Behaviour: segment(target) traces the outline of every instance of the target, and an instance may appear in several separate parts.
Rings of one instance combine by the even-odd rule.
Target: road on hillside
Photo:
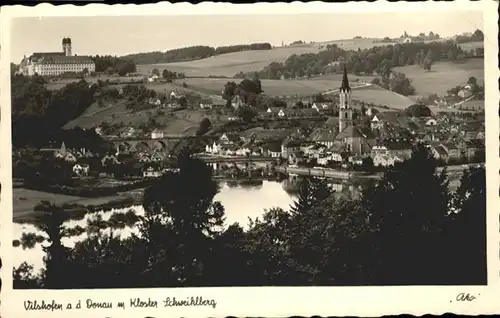
[[[372,84],[370,83],[363,83],[365,84],[354,86],[352,86],[351,89],[355,89],[360,88],[372,86]],[[338,93],[340,89],[333,89],[335,90],[331,90],[324,93],[326,95]]]

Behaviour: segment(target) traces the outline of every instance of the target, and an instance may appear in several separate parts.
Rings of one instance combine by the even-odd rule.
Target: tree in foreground
[[[386,173],[382,181],[374,188],[366,190],[363,195],[363,204],[367,210],[372,230],[372,249],[379,260],[378,266],[374,266],[376,271],[374,284],[436,284],[442,280],[443,268],[443,252],[447,249],[442,243],[442,237],[446,222],[449,201],[448,182],[445,169],[440,174],[436,171],[437,163],[425,146],[419,144],[414,147],[411,159],[397,165],[393,170]]]
[[[144,279],[153,284],[176,286],[197,286],[203,278],[203,265],[210,257],[210,252],[213,247],[213,239],[220,233],[224,220],[224,210],[221,203],[212,201],[219,190],[217,182],[212,179],[212,171],[204,162],[190,157],[188,153],[182,153],[178,159],[179,172],[168,173],[156,183],[145,190],[143,205],[146,213],[141,230],[148,255],[148,265]]]
[[[465,171],[460,181],[460,185],[453,197],[453,210],[449,216],[448,239],[447,243],[449,250],[448,256],[449,262],[449,266],[454,269],[448,271],[448,283],[453,284],[474,285],[487,284],[486,247],[487,243],[486,226],[486,172],[484,167],[480,168],[471,168]],[[467,275],[460,275],[460,273],[467,273]]]
[[[62,239],[64,234],[64,228],[63,223],[69,219],[67,213],[62,207],[46,202],[42,202],[35,210],[35,227],[47,235],[50,245],[42,248],[46,254],[44,258],[45,268],[42,273],[43,287],[50,289],[60,289],[64,288],[69,276],[67,258],[69,251],[62,243]]]

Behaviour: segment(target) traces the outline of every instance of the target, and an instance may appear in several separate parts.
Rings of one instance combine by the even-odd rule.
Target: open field
[[[186,76],[200,76],[202,77],[211,75],[216,76],[224,76],[231,77],[240,72],[247,72],[258,71],[269,65],[272,62],[284,62],[290,56],[294,54],[313,53],[319,52],[319,46],[308,45],[306,46],[278,47],[271,50],[262,50],[237,52],[219,55],[204,59],[186,62],[141,65],[137,65],[137,72],[143,74],[150,74],[152,69],[156,68],[160,70],[167,69],[171,71],[181,72],[186,74]]]
[[[415,65],[399,67],[395,67],[393,71],[402,72],[411,80],[417,95],[425,96],[434,93],[440,96],[444,96],[448,90],[456,86],[465,85],[469,77],[473,76],[477,78],[479,86],[484,84],[484,59],[477,58],[471,58],[462,63],[440,62],[433,64],[430,72],[425,71],[423,68]]]
[[[328,91],[328,90],[340,87],[340,81],[324,80],[267,80],[263,79],[261,83],[263,91],[268,95],[272,96],[293,95],[311,95],[320,92]],[[220,94],[220,93],[224,86],[228,81],[228,79],[208,78],[189,78],[184,81],[193,88],[198,88],[210,91],[215,94]],[[236,80],[238,83],[240,80]]]
[[[384,89],[380,87],[375,85],[370,86],[361,88],[362,89],[352,89],[352,99],[358,100],[362,101],[366,103],[373,103],[377,105],[385,105],[392,109],[404,109],[416,103],[407,97]]]
[[[131,80],[138,81],[143,79],[143,76],[110,76],[102,75],[97,77],[86,77],[85,80],[89,83],[97,83],[99,80],[104,81],[108,80],[111,81],[130,82]],[[47,89],[52,90],[56,90],[61,88],[70,83],[77,82],[81,79],[75,78],[64,78],[56,81],[51,81],[46,85]]]
[[[231,77],[240,72],[246,73],[260,70],[267,66],[272,62],[283,62],[289,57],[294,54],[315,53],[326,49],[327,44],[335,44],[340,48],[346,50],[370,49],[375,46],[383,46],[396,44],[396,42],[384,43],[376,41],[381,39],[369,38],[362,38],[358,39],[351,39],[337,40],[290,46],[278,47],[269,50],[247,51],[230,53],[193,61],[155,64],[137,65],[138,73],[145,74],[150,74],[152,69],[156,68],[160,70],[167,69],[173,71],[184,73],[188,76],[204,77],[208,77],[209,75]]]
[[[362,75],[348,74],[348,76],[350,84],[354,84],[357,82],[366,82],[368,83],[372,81],[372,80],[377,77],[373,75]],[[337,74],[326,74],[319,76],[311,78],[310,80],[328,80],[332,81],[341,82],[343,74],[339,73]]]
[[[307,96],[321,92],[323,93],[331,90],[335,90],[339,88],[341,84],[340,76],[333,78],[328,80],[324,79],[296,80],[261,80],[262,88],[267,95],[274,96],[292,95]],[[353,88],[352,98],[360,100],[369,103],[374,103],[380,105],[386,105],[391,108],[402,109],[414,104],[412,100],[404,96],[388,91],[377,86],[372,86],[356,89],[356,83],[351,81],[351,85]],[[193,88],[200,88],[208,91],[212,91],[215,94],[220,92],[227,80],[228,79],[198,78],[190,78],[185,81]],[[371,77],[364,78],[359,76],[360,80],[367,81],[371,80]]]
[[[34,208],[40,201],[44,200],[57,204],[55,205],[69,204],[67,203],[86,205],[101,205],[120,198],[118,195],[95,198],[87,198],[75,196],[71,196],[62,194],[56,194],[20,188],[13,188],[13,218],[23,217],[32,213]]]
[[[264,93],[270,96],[297,95],[302,96],[309,96],[313,94],[326,92],[332,90],[338,89],[341,85],[341,76],[333,75],[329,75],[330,79],[326,79],[322,77],[310,79],[298,80],[269,80],[265,79],[261,80],[261,83]],[[187,78],[182,81],[187,83],[189,87],[196,90],[214,94],[220,94],[226,83],[229,81],[241,82],[238,78],[237,80],[221,78]],[[372,77],[358,77],[362,81],[371,81]],[[351,82],[354,87],[356,82]]]
[[[122,118],[126,117],[129,113],[124,103],[120,101],[121,102],[111,103],[107,104],[105,107],[99,108],[98,103],[93,103],[82,115],[75,119],[67,123],[63,128],[70,129],[76,127],[87,128],[91,128],[96,126],[103,122],[118,121],[116,118]],[[129,121],[124,121],[125,124]]]

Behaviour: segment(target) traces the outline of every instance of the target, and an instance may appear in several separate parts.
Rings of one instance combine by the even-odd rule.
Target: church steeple
[[[339,130],[340,132],[352,124],[353,118],[353,111],[351,105],[351,89],[348,81],[346,68],[344,65],[344,69],[342,83],[339,91]]]
[[[65,144],[63,140],[59,153],[60,152],[62,155],[66,155],[67,149]]]
[[[340,92],[350,92],[351,90],[350,86],[349,85],[346,68],[344,65],[344,68],[342,82],[340,90]]]

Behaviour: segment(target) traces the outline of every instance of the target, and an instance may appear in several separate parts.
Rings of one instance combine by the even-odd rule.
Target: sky
[[[218,46],[266,42],[277,45],[298,40],[318,42],[353,38],[354,36],[371,37],[399,37],[404,31],[413,34],[432,31],[445,37],[484,28],[482,13],[478,11],[454,11],[456,12],[394,13],[349,13],[266,15],[195,15],[159,16],[65,17],[34,17],[13,19],[11,26],[11,55],[13,63],[18,63],[24,55],[29,55],[34,52],[54,52],[62,50],[61,43],[63,37],[72,38],[72,50],[74,54],[81,55],[111,54],[120,56],[132,53],[158,51],[196,45]]]

